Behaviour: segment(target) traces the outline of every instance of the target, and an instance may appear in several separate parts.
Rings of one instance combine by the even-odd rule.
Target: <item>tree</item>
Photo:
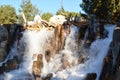
[[[115,20],[120,19],[120,0],[112,0],[111,4],[112,8],[112,19]]]
[[[70,17],[68,16],[75,17],[77,15],[79,17],[80,17],[80,13],[74,12],[65,11],[63,6],[61,6],[61,8],[55,13],[58,15],[62,15],[66,17]]]
[[[80,3],[80,8],[81,6],[83,10],[90,16],[91,14],[95,14],[98,18],[105,19],[105,20],[112,19],[113,18],[113,14],[114,16],[116,12],[117,13],[120,9],[120,1],[118,0],[81,0],[83,1],[81,5]]]
[[[9,5],[3,5],[1,6],[0,7],[0,24],[11,24],[16,22],[17,17],[15,9],[11,6]]]
[[[40,17],[43,17],[41,18],[47,21],[49,21],[49,19],[54,15],[48,12],[41,15],[43,16]]]
[[[28,21],[33,20],[35,15],[40,14],[39,10],[36,8],[37,7],[33,5],[30,0],[22,0],[22,4],[19,6],[21,7],[19,11],[19,12],[23,12],[24,13],[26,18]],[[19,18],[23,17],[19,15]],[[22,21],[24,20],[20,21],[20,22],[24,22]]]
[[[61,8],[55,13],[58,15],[68,15],[65,13],[67,13],[64,9],[62,5]]]

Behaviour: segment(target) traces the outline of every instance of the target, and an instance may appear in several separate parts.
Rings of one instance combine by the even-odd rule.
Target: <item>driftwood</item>
[[[41,23],[35,23],[31,25],[27,24],[29,23],[23,25],[25,26],[22,28],[30,30],[35,30],[39,31],[40,30],[44,27],[49,29],[50,31],[53,27],[54,28],[58,25],[49,24],[47,21],[43,20],[42,19]]]
[[[23,12],[21,13],[25,23],[27,23],[26,17],[25,16]]]
[[[42,29],[44,27],[48,29],[49,30],[51,30],[57,27],[58,27],[59,24],[51,23],[50,23],[46,21],[41,19],[40,22],[33,22],[32,24],[28,24],[28,23],[25,16],[23,12],[22,11],[22,16],[24,20],[24,22],[23,29],[34,30],[38,31]],[[62,26],[66,26],[67,25],[68,26],[69,24],[69,26],[73,24],[74,25],[80,27],[81,25],[85,25],[88,23],[84,22],[77,22],[71,21],[67,20],[69,21],[64,22]]]
[[[57,25],[50,24],[50,23],[44,20],[42,20],[41,23],[34,23],[30,25],[27,23],[26,22],[23,26],[23,29],[33,30],[37,30],[38,31],[42,29],[44,27],[49,29],[50,31],[53,27],[54,29]]]

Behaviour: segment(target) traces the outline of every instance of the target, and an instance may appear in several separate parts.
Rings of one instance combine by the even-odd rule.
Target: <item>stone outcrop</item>
[[[120,80],[119,74],[120,72],[120,37],[119,39],[120,35],[120,27],[116,27],[113,34],[113,41],[111,43],[108,53],[109,54],[105,57],[102,70],[99,80]]]

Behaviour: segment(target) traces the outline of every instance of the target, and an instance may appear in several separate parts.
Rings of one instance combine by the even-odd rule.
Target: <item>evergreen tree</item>
[[[90,16],[91,14],[95,14],[98,18],[109,20],[107,19],[112,19],[114,15],[115,17],[116,13],[120,12],[120,0],[81,0],[83,1],[81,5],[80,3],[80,8],[81,6],[83,10]],[[119,15],[120,14],[117,14],[117,18]]]
[[[11,6],[9,5],[3,5],[1,6],[0,7],[0,24],[10,24],[15,23],[17,18],[15,9]]]
[[[49,19],[54,15],[48,12],[41,15],[43,16],[40,17],[43,17],[41,18],[47,21],[49,21]]]
[[[39,10],[36,8],[37,7],[33,5],[30,0],[22,0],[22,4],[19,6],[21,7],[19,11],[19,12],[23,12],[24,13],[26,18],[28,21],[33,20],[35,15],[39,14]],[[21,17],[19,14],[19,19],[21,20],[22,15]],[[20,22],[24,22],[22,21],[24,20],[20,21]]]
[[[79,17],[80,17],[80,13],[74,12],[70,12],[65,10],[63,6],[61,6],[61,7],[56,13],[56,15],[62,15],[66,17],[70,17],[68,16],[75,17],[77,15]]]
[[[66,13],[68,12],[65,11],[63,6],[61,6],[61,8],[55,13],[58,15],[62,15],[66,16]]]

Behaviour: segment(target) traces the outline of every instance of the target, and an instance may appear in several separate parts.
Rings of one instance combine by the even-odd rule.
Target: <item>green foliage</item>
[[[12,6],[8,5],[3,5],[1,6],[0,7],[0,24],[11,24],[16,22],[16,17],[17,19],[15,10]]]
[[[82,8],[88,15],[95,14],[98,18],[105,19],[112,19],[113,17],[113,15],[116,15],[114,14],[120,12],[120,0],[81,0],[83,1],[81,5],[80,3],[80,7],[82,7]]]
[[[19,6],[21,7],[19,11],[19,12],[23,12],[24,13],[26,18],[28,21],[33,20],[35,15],[39,14],[39,10],[36,8],[37,7],[33,5],[30,0],[22,0],[22,4]],[[24,22],[22,21],[24,20],[21,21],[21,17],[23,17],[19,15],[18,18],[19,16],[20,22]]]
[[[75,17],[77,15],[79,17],[80,17],[80,13],[72,12],[65,11],[63,7],[61,7],[56,13],[56,15],[62,15],[66,17],[70,17],[68,16]]]
[[[117,20],[115,19],[120,19],[120,0],[112,0],[111,4],[112,8],[112,19]]]
[[[40,17],[43,17],[41,18],[47,21],[49,21],[49,19],[54,15],[48,12],[41,15],[43,16]]]
[[[56,15],[66,15],[67,12],[65,11],[63,7],[61,7],[56,13]]]

